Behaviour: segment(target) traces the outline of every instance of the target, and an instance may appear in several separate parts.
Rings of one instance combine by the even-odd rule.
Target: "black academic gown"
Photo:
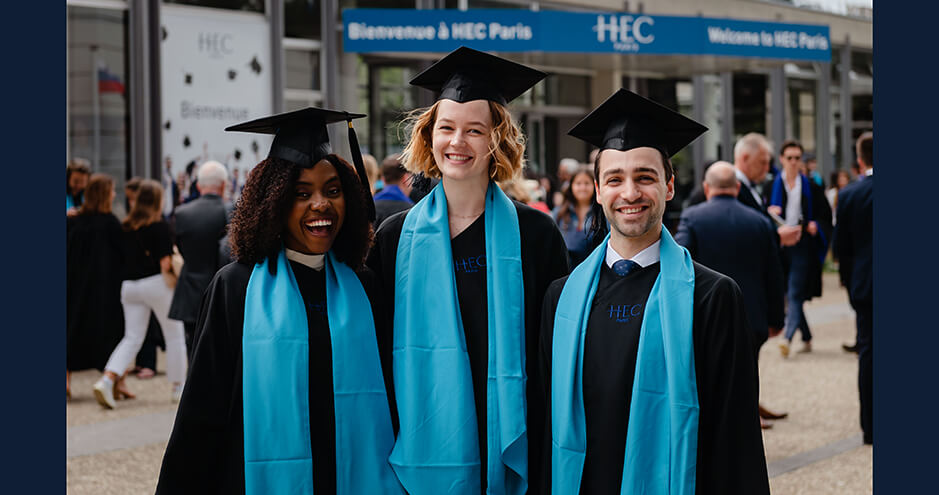
[[[695,262],[695,281],[693,309],[694,357],[699,406],[696,494],[769,494],[766,463],[758,414],[758,377],[741,292],[732,279]],[[620,494],[631,396],[642,320],[646,303],[659,271],[659,262],[620,278],[604,262],[592,307],[584,344],[583,389],[586,422],[587,448],[580,494]],[[543,308],[540,358],[545,396],[550,399],[552,342],[555,311],[566,277],[552,283],[546,294]],[[543,460],[546,486],[550,486],[551,450],[547,447]],[[545,444],[551,446],[551,409],[547,407]]]
[[[71,371],[90,369],[103,370],[111,354],[124,335],[124,320],[120,296],[123,277],[122,229],[118,220],[113,214],[95,214],[74,215],[67,219],[66,263],[67,305],[67,369]]]
[[[568,273],[567,248],[552,218],[542,212],[518,202],[513,201],[517,211],[519,224],[524,288],[526,345],[526,371],[528,378],[527,390],[529,457],[529,494],[542,493],[540,485],[541,432],[544,427],[544,399],[539,389],[538,368],[536,359],[542,300],[545,291],[551,281]],[[488,326],[484,216],[480,216],[476,221],[451,241],[458,296],[470,364],[477,417],[481,462],[486,466],[486,380],[488,369]],[[395,269],[396,254],[401,231],[407,212],[401,212],[386,219],[376,233],[376,242],[367,263],[381,278],[386,294],[387,321],[393,321]],[[483,468],[482,489],[486,487],[486,472]]]
[[[246,290],[253,266],[236,262],[224,267],[216,274],[205,293],[197,325],[200,331],[183,396],[179,405],[173,431],[165,451],[156,494],[236,494],[245,492],[242,375],[242,337]],[[336,493],[335,420],[332,379],[332,357],[326,307],[325,273],[290,261],[307,310],[310,343],[309,374],[310,420],[314,489],[318,495]],[[379,316],[384,310],[373,274],[366,267],[358,276],[369,298],[375,320],[380,359],[395,430],[397,424],[392,389],[390,327],[383,325]]]

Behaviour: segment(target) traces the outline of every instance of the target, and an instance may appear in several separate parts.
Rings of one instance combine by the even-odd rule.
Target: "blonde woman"
[[[369,263],[383,281],[393,314],[393,373],[401,428],[389,461],[409,494],[505,494],[538,493],[544,403],[534,375],[538,368],[535,362],[542,298],[548,283],[568,273],[567,254],[562,236],[549,215],[509,199],[495,183],[517,179],[523,166],[524,139],[506,104],[541,80],[546,74],[510,61],[463,47],[451,53],[413,79],[410,83],[439,93],[439,100],[430,107],[413,112],[409,121],[411,133],[401,161],[410,173],[441,179],[439,184],[413,208],[389,217],[380,227]]]
[[[182,322],[169,319],[167,315],[174,290],[168,286],[162,273],[171,271],[172,238],[168,224],[162,220],[161,210],[163,189],[159,182],[149,179],[141,181],[133,207],[122,224],[123,234],[124,270],[121,294],[125,326],[124,336],[111,354],[102,376],[94,385],[94,393],[97,400],[103,407],[111,409],[115,407],[115,399],[122,397],[134,398],[122,383],[127,369],[142,346],[147,330],[151,311],[156,315],[164,335],[167,353],[167,377],[173,386],[171,400],[178,401],[181,394],[186,371],[186,352]]]

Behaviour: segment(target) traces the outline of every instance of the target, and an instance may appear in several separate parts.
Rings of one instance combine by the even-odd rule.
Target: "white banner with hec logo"
[[[267,155],[272,138],[266,135],[223,131],[228,126],[272,114],[272,90],[270,52],[270,28],[262,14],[235,12],[213,9],[164,5],[161,9],[161,64],[162,126],[164,165],[169,159],[174,180],[193,161],[196,167],[206,160],[218,160],[232,170],[239,169],[242,182],[248,170]]]

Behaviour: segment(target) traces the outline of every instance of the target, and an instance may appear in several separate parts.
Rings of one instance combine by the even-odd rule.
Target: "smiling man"
[[[674,178],[670,157],[707,130],[704,126],[639,95],[620,89],[580,122],[568,133],[601,149],[595,164],[597,201],[609,223],[610,235],[567,277],[555,281],[546,292],[542,319],[541,356],[545,395],[550,402],[546,431],[550,459],[544,459],[553,494],[669,493],[696,494],[767,494],[769,489],[758,411],[757,371],[741,293],[732,279],[692,261],[688,251],[676,243],[661,223],[666,203],[674,197]]]

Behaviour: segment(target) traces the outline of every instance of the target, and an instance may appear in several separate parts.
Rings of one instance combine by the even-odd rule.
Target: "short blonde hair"
[[[520,129],[504,105],[488,101],[492,119],[492,129],[489,148],[490,156],[489,177],[497,182],[509,181],[518,177],[524,166],[525,138]],[[408,114],[404,122],[405,128],[410,134],[409,142],[401,154],[400,161],[408,171],[415,174],[420,173],[431,178],[441,178],[442,176],[433,156],[432,143],[432,133],[440,101],[428,108],[416,109]]]

